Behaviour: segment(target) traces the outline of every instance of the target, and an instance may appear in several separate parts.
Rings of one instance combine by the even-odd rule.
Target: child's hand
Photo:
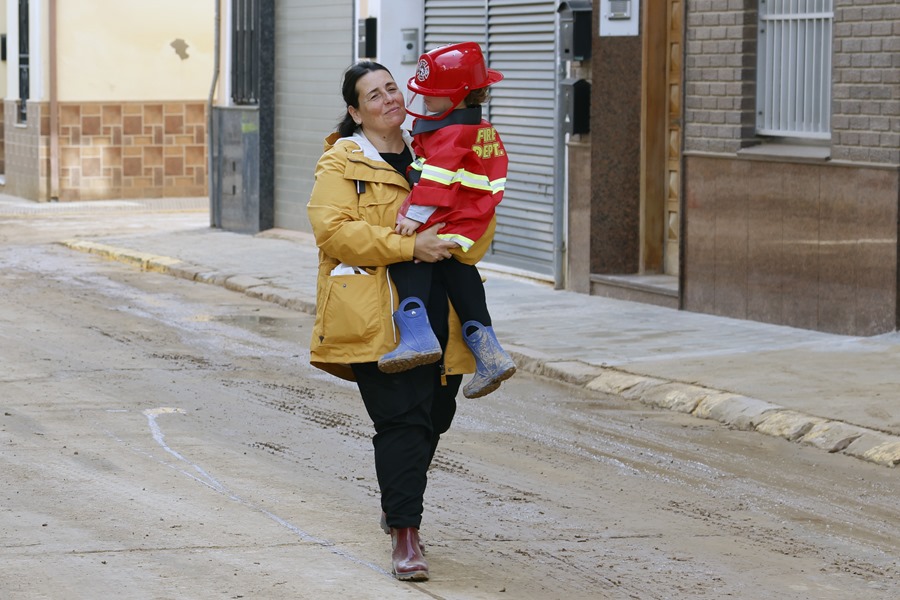
[[[404,217],[400,219],[395,228],[395,232],[402,235],[407,236],[412,236],[423,223]]]

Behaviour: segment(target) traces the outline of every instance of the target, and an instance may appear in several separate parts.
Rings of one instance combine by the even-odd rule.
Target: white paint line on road
[[[143,411],[148,420],[150,430],[154,439],[163,450],[178,460],[190,466],[199,476],[164,461],[157,459],[160,463],[177,470],[188,477],[210,488],[237,503],[262,514],[284,527],[305,541],[313,543],[327,549],[333,554],[386,576],[393,577],[388,571],[372,563],[358,558],[336,546],[334,542],[317,538],[281,517],[239,497],[222,484],[200,466],[192,462],[166,444],[164,435],[157,421],[157,417],[168,414],[185,414],[184,409],[168,407],[162,407]]]

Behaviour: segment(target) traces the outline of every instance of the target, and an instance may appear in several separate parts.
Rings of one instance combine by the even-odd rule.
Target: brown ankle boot
[[[412,527],[397,529],[391,527],[392,549],[392,567],[394,575],[398,580],[409,581],[424,581],[429,579],[427,562],[422,554],[419,544],[418,528]]]
[[[382,511],[380,516],[379,525],[385,534],[391,535],[391,528],[387,524],[387,518],[386,513]],[[419,536],[419,547],[423,554],[425,553],[425,545],[423,540]]]

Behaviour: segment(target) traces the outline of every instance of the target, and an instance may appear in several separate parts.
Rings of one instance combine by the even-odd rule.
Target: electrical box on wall
[[[639,35],[640,13],[640,0],[600,0],[599,27],[599,33],[600,37],[611,36],[635,36]]]
[[[419,28],[401,29],[402,42],[401,63],[406,64],[417,63],[418,59],[421,54],[419,50]]]
[[[558,8],[559,20],[559,46],[560,58],[565,61],[582,61],[591,59],[592,27],[592,5],[588,0],[574,0],[565,2],[561,2]]]

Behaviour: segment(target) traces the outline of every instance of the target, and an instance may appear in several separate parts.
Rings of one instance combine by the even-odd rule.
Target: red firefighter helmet
[[[480,46],[474,42],[464,42],[440,47],[421,55],[419,59],[415,76],[408,80],[408,89],[418,95],[450,98],[453,106],[443,114],[427,116],[414,113],[407,108],[407,112],[414,116],[429,119],[442,119],[473,90],[486,87],[502,80],[504,76],[498,71],[487,68]]]

